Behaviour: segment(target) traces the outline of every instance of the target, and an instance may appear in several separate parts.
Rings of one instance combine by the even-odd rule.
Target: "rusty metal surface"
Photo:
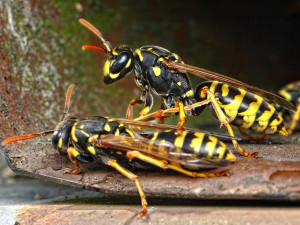
[[[300,149],[299,138],[295,137],[291,137],[282,141],[276,137],[270,141],[278,143],[273,145],[268,139],[259,145],[258,143],[250,144],[242,143],[242,146],[250,152],[258,151],[260,157],[256,159],[248,158],[241,156],[237,153],[237,163],[217,170],[229,169],[232,173],[231,177],[209,178],[205,179],[197,178],[191,178],[184,175],[173,172],[155,171],[144,171],[140,170],[134,172],[139,176],[139,180],[147,196],[158,196],[187,198],[210,199],[263,199],[300,200]],[[67,157],[58,154],[52,147],[50,143],[50,138],[40,138],[9,145],[2,149],[11,168],[14,172],[42,179],[90,190],[110,193],[127,194],[138,194],[134,183],[117,172],[101,164],[81,164],[81,173],[77,175],[63,174],[64,168],[73,166]],[[287,142],[285,143],[277,144],[281,142]]]
[[[58,204],[52,204],[50,205],[28,206],[18,210],[19,215],[16,217],[16,221],[23,225],[30,224],[90,224],[120,224],[124,225],[147,224],[159,224],[163,225],[184,224],[233,224],[240,225],[245,224],[252,225],[261,225],[266,224],[270,225],[281,224],[299,224],[300,214],[300,210],[296,208],[282,208],[246,207],[242,208],[232,207],[189,207],[185,206],[165,207],[157,207],[150,212],[147,216],[142,218],[137,216],[138,210],[136,206],[134,211],[127,206],[108,206],[86,205]]]

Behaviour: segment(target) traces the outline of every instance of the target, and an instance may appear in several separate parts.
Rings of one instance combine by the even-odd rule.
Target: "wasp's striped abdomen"
[[[288,101],[292,103],[296,108],[299,103],[300,103],[300,81],[297,81],[290,83],[283,87],[278,93],[279,95],[283,97]],[[283,117],[288,120],[291,115],[292,114],[281,106],[277,104],[276,103],[275,107],[278,112],[282,113]]]
[[[223,166],[224,162],[228,163],[235,160],[235,156],[228,150],[225,144],[217,139],[216,137],[210,136],[200,132],[194,132],[184,131],[180,134],[173,130],[166,130],[168,131],[155,132],[148,137],[152,143],[160,146],[156,153],[151,147],[151,143],[147,151],[150,153],[162,156],[175,156],[179,161],[184,162],[187,160],[187,155],[190,161],[200,159],[207,160],[211,160],[215,163],[214,168],[221,160]],[[176,148],[170,149],[166,148],[167,144],[165,143],[170,143]],[[202,166],[206,166],[205,164]]]
[[[286,135],[287,133],[284,126],[282,117],[278,114],[274,107],[258,95],[253,94],[242,89],[231,86],[227,84],[215,81],[208,81],[200,84],[197,88],[195,94],[195,98],[198,102],[207,98],[207,96],[201,91],[206,88],[215,93],[217,102],[221,109],[229,120],[230,124],[234,125],[243,129],[247,129],[268,134],[277,134]]]

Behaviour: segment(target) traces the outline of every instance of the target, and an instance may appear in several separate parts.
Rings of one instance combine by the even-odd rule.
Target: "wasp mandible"
[[[74,118],[69,116],[69,110],[71,95],[74,85],[71,85],[67,92],[65,101],[64,112],[61,120],[57,125],[54,130],[46,131],[39,133],[11,137],[3,140],[2,145],[4,146],[10,143],[53,134],[52,139],[52,145],[61,154],[67,154],[69,158],[74,165],[76,169],[65,168],[65,173],[78,174],[80,170],[79,162],[87,163],[97,161],[114,168],[122,174],[135,182],[138,191],[141,199],[142,211],[139,213],[144,216],[147,212],[147,204],[146,197],[136,175],[131,172],[128,168],[138,168],[145,169],[153,167],[157,167],[174,170],[192,177],[211,177],[228,176],[230,171],[226,170],[219,172],[202,172],[198,170],[205,169],[215,168],[227,165],[235,161],[235,157],[223,142],[219,141],[217,137],[200,132],[192,131],[184,131],[180,133],[176,132],[176,129],[169,129],[169,125],[157,125],[131,120],[121,120],[98,116],[94,116],[83,119]],[[159,129],[151,133],[141,133],[140,127],[153,128]]]

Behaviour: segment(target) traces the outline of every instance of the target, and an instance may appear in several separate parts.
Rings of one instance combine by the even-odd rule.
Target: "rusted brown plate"
[[[237,153],[237,163],[218,169],[219,170],[229,169],[232,173],[231,177],[209,178],[191,178],[184,175],[169,171],[134,171],[138,176],[141,184],[147,196],[158,196],[207,199],[275,199],[296,200],[300,200],[300,149],[299,138],[295,137],[280,140],[276,137],[271,140],[266,140],[262,143],[240,143],[249,152],[259,151],[259,158],[254,159],[241,156]],[[77,175],[64,174],[64,168],[68,167],[73,168],[72,164],[66,156],[58,154],[52,147],[50,142],[50,138],[40,138],[11,144],[2,149],[11,168],[14,172],[42,179],[86,189],[96,191],[124,194],[137,194],[135,183],[125,177],[117,172],[101,164],[81,164],[81,173]],[[228,146],[232,149],[232,145]]]

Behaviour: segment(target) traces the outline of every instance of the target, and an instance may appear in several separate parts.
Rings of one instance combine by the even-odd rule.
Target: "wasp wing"
[[[138,128],[136,129],[145,128],[161,130],[176,130],[177,128],[177,126],[164,124],[160,124],[145,122],[133,120],[119,118],[115,118],[114,120],[125,125],[132,127],[132,126]],[[207,135],[216,137],[221,140],[229,141],[234,140],[241,141],[242,139],[238,137],[233,137],[223,134],[205,131],[187,128],[184,127],[183,130],[189,131],[192,132],[199,132],[204,133]]]
[[[157,141],[153,141],[149,139],[141,137],[136,138],[127,136],[103,135],[94,141],[94,144],[98,147],[102,147],[115,149],[123,151],[137,151],[141,152],[146,155],[151,156],[154,158],[178,164],[185,166],[201,168],[203,169],[216,168],[222,166],[228,165],[231,161],[223,159],[217,160],[202,158],[193,153],[188,153],[178,150],[178,147],[171,143],[166,141],[162,143],[163,142]]]
[[[197,67],[182,63],[178,63],[171,61],[166,61],[165,59],[165,63],[169,68],[183,71],[188,72],[201,78],[207,80],[214,80],[226,83],[256,94],[274,103],[276,103],[280,105],[288,110],[292,112],[295,112],[296,110],[295,106],[289,102],[285,99],[273,93],[267,91],[247,84],[235,79],[228,77],[224,75],[207,70]]]

